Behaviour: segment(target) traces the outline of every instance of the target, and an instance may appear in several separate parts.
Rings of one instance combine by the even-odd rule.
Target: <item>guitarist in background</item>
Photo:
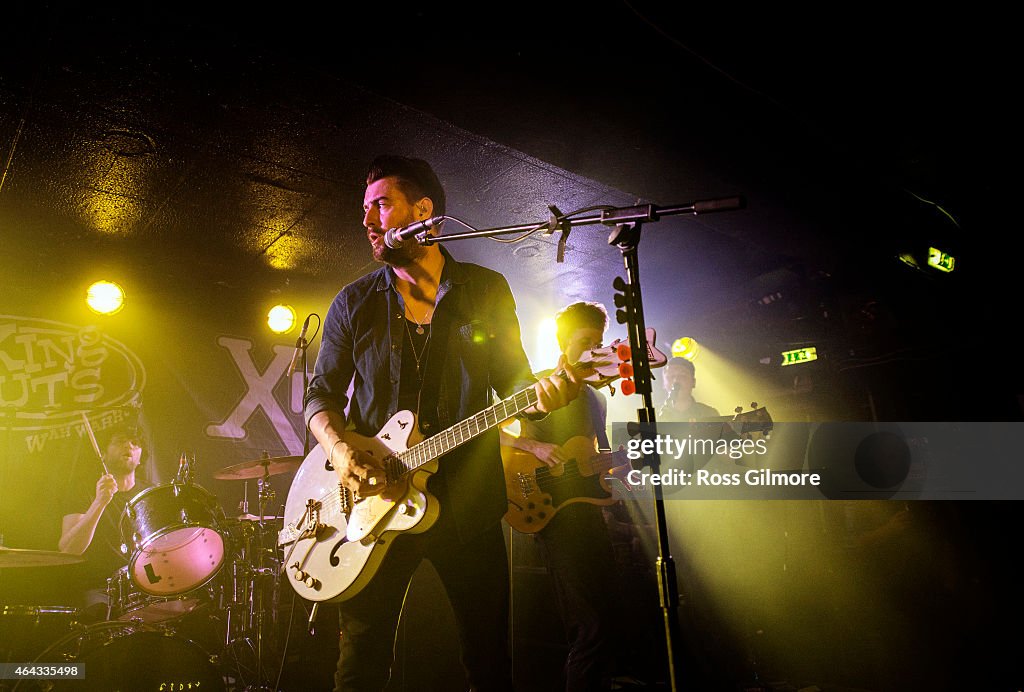
[[[692,361],[679,357],[672,357],[666,364],[662,378],[667,397],[662,407],[657,413],[657,420],[667,422],[700,422],[720,418],[719,412],[711,406],[695,400],[693,396],[693,390],[696,384],[695,367]]]
[[[565,667],[566,690],[570,692],[610,690],[615,661],[616,605],[618,601],[614,553],[601,507],[587,502],[577,502],[564,506],[537,535],[553,582],[560,612],[569,640],[569,652]],[[522,421],[522,435],[517,438],[502,431],[502,443],[529,452],[551,467],[566,461],[561,446],[578,435],[593,440],[593,450],[609,448],[605,427],[607,405],[604,395],[588,386],[568,405],[540,421]],[[563,361],[577,362],[585,351],[601,346],[608,320],[606,309],[598,303],[578,302],[565,307],[556,317],[556,333]]]
[[[557,375],[534,380],[523,348],[513,297],[504,276],[480,266],[456,261],[441,245],[420,246],[413,240],[385,243],[385,232],[445,214],[445,191],[427,162],[398,156],[380,156],[372,163],[366,181],[363,224],[375,260],[385,265],[341,289],[329,308],[314,373],[305,397],[305,419],[342,485],[364,497],[388,492],[387,476],[375,459],[345,443],[347,429],[372,438],[398,410],[415,411],[424,436],[432,435],[490,406],[493,389],[503,398],[532,384],[539,402],[525,414],[540,417],[577,397],[580,379],[568,365]],[[371,581],[356,596],[339,604],[341,635],[335,690],[384,690],[389,678],[400,611],[411,577],[424,557],[432,562],[452,604],[462,646],[462,660],[474,691],[511,690],[511,669],[508,653],[509,568],[500,521],[507,507],[497,431],[481,435],[443,457],[428,486],[440,509],[438,520],[425,532],[398,536]]]

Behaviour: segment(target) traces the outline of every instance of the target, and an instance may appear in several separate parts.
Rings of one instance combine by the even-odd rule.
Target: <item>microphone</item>
[[[672,386],[668,396],[668,400],[674,407],[676,398],[680,390],[680,386],[678,382],[675,382]]]
[[[295,349],[287,372],[287,376],[292,376],[295,370],[300,354],[305,350],[305,339],[307,332],[311,315],[307,315],[303,323],[300,334],[297,339]]]
[[[421,221],[415,222],[404,227],[388,229],[384,234],[384,242],[387,247],[394,249],[399,248],[402,242],[419,234],[437,226],[444,221],[445,216],[436,216]]]

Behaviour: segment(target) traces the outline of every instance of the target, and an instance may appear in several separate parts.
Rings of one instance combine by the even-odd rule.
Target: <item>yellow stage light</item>
[[[89,308],[96,313],[104,315],[113,315],[123,309],[125,301],[124,291],[118,284],[110,281],[99,281],[92,284],[87,290],[86,302]]]
[[[297,320],[296,312],[290,305],[276,305],[269,310],[267,320],[268,326],[274,333],[281,334],[286,334],[293,330]]]
[[[537,326],[535,354],[536,359],[535,368],[538,370],[551,367],[557,362],[561,352],[557,338],[557,324],[554,317],[546,317]]]
[[[699,343],[694,339],[690,337],[681,337],[674,341],[671,349],[673,357],[681,357],[686,359],[692,361],[697,357],[700,349]]]

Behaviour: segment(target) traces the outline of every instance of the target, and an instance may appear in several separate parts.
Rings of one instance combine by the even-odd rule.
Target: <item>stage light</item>
[[[700,350],[700,344],[694,339],[690,337],[682,337],[675,340],[672,345],[671,350],[673,357],[680,357],[692,361],[696,358]]]
[[[285,334],[293,330],[297,320],[295,309],[288,305],[276,305],[269,310],[267,318],[267,323],[272,332],[279,334]]]
[[[955,257],[934,247],[929,247],[928,252],[928,265],[940,271],[947,272],[953,272],[955,264]]]
[[[101,315],[113,315],[123,309],[125,301],[124,290],[117,284],[110,281],[98,281],[89,286],[87,290],[86,303],[91,310]]]
[[[535,349],[536,370],[552,367],[558,360],[561,353],[557,338],[557,324],[554,317],[546,317],[538,324]]]
[[[783,363],[780,365],[785,366],[813,361],[817,359],[816,347],[808,347],[804,348],[782,352]]]

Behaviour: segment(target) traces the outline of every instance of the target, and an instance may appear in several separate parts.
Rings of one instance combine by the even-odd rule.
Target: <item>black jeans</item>
[[[498,523],[464,543],[459,541],[450,513],[443,508],[437,523],[425,533],[399,536],[371,581],[358,596],[339,605],[340,651],[335,679],[335,692],[380,692],[388,684],[394,659],[394,646],[400,613],[411,577],[423,559],[429,559],[436,570],[451,602],[460,638],[462,661],[472,690],[483,692],[507,692],[511,690],[511,667],[508,649],[509,609],[508,561],[501,527]]]
[[[618,601],[615,559],[606,524],[600,507],[578,502],[562,509],[538,535],[553,582],[561,616],[568,635],[569,653],[565,666],[566,692],[597,692],[610,689],[615,662]]]

